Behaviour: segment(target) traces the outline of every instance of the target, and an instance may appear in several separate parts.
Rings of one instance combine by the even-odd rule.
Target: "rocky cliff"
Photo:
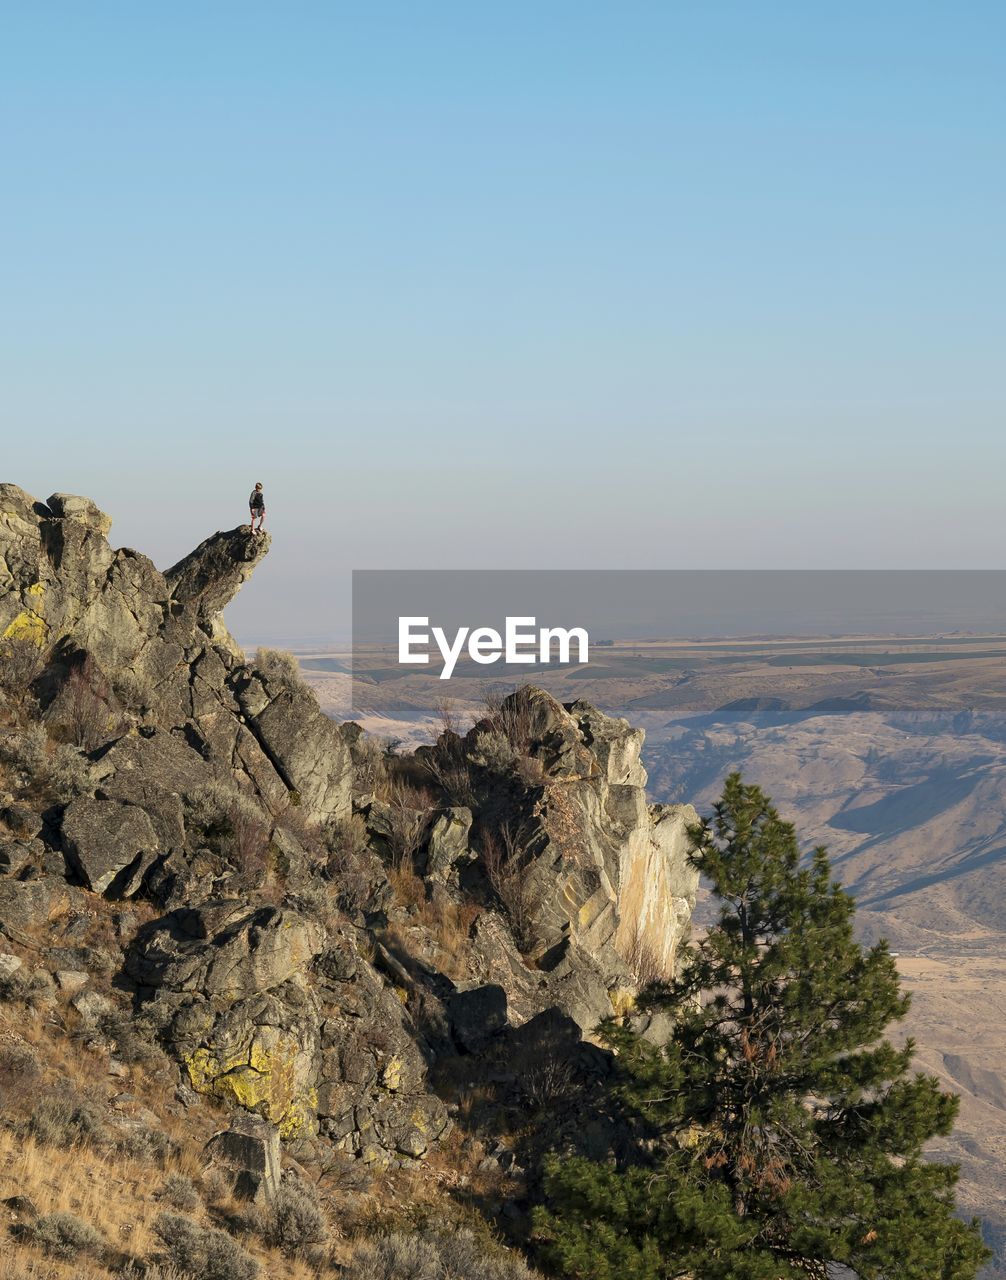
[[[689,918],[697,880],[686,856],[692,809],[646,804],[641,732],[580,702],[563,707],[540,690],[525,688],[493,703],[465,735],[449,725],[435,744],[403,758],[324,716],[289,658],[268,652],[248,661],[227,631],[220,613],[269,550],[270,539],[242,528],[216,533],[166,572],[135,551],[109,546],[110,519],[87,499],[57,493],[43,503],[10,484],[0,486],[0,923],[12,972],[68,975],[76,1014],[95,1040],[114,1038],[122,1017],[172,1057],[184,1106],[207,1098],[267,1120],[302,1161],[325,1161],[332,1150],[376,1165],[419,1161],[450,1129],[459,1104],[442,1085],[452,1061],[475,1065],[549,1047],[602,1074],[604,1055],[588,1043],[603,1016],[630,1015],[639,981],[669,973]],[[81,941],[104,903],[117,904],[102,948]]]

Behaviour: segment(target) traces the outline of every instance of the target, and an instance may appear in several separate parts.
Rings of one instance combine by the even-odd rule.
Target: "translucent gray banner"
[[[1006,571],[464,571],[356,571],[353,575],[352,704],[368,706],[374,683],[399,682],[404,699],[434,683],[445,693],[485,683],[594,679],[630,664],[633,680],[690,668],[690,643],[698,646],[705,662],[751,647],[765,666],[837,665],[880,670],[925,662],[1006,657],[1006,587]]]

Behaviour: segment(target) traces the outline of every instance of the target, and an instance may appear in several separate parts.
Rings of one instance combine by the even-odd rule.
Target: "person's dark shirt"
[[[249,501],[249,505],[251,509],[264,509],[264,495],[263,491],[257,489],[252,491]]]

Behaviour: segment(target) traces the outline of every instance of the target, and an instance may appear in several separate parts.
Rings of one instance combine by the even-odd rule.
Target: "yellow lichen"
[[[609,999],[616,1017],[623,1017],[630,1013],[634,1010],[636,1002],[634,993],[627,988],[615,987],[608,990]]]
[[[49,632],[48,624],[34,610],[26,609],[17,615],[8,625],[3,633],[2,638],[18,641],[28,641],[40,648],[44,646],[47,640]]]
[[[247,1110],[258,1113],[278,1126],[281,1136],[287,1138],[314,1131],[317,1100],[314,1088],[297,1090],[295,1078],[295,1062],[298,1051],[297,1041],[290,1037],[278,1037],[276,1045],[269,1050],[256,1039],[246,1051],[220,1055],[213,1048],[200,1047],[184,1059],[192,1086],[198,1092],[231,1101]]]
[[[396,1091],[400,1086],[403,1063],[400,1057],[392,1055],[384,1066],[381,1076],[381,1081],[384,1087],[390,1091]]]

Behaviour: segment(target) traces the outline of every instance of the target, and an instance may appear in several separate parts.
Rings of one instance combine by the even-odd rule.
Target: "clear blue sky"
[[[332,629],[350,567],[1003,566],[1006,10],[1000,3],[607,3],[510,0],[506,3],[114,3],[0,4],[1,476],[44,496],[57,488],[92,494],[117,518],[113,535],[168,564],[213,529],[238,523],[253,480],[266,482],[276,549],[230,616],[240,635],[294,637]]]

